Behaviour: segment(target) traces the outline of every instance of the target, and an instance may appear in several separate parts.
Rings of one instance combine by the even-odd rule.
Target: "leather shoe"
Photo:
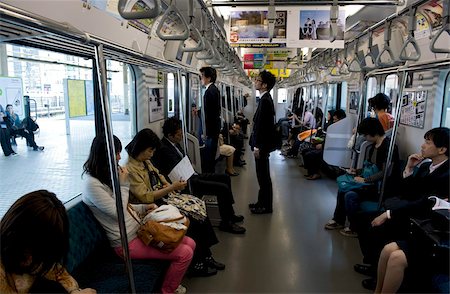
[[[191,266],[187,274],[188,276],[193,277],[206,277],[210,276],[218,274],[217,273],[217,269],[215,268],[210,267],[204,262],[197,262],[195,265]]]
[[[211,256],[205,259],[205,263],[211,268],[218,270],[224,270],[225,268],[225,264],[221,263],[217,261]]]
[[[377,282],[375,278],[369,278],[362,281],[362,283],[363,288],[364,288],[368,290],[373,290],[371,291],[375,290],[376,286],[376,282]]]
[[[250,209],[253,208],[255,208],[259,206],[259,204],[257,203],[249,203],[248,205]]]
[[[268,209],[263,207],[253,207],[255,208],[250,208],[251,213],[256,214],[268,214],[273,212],[273,210],[272,209]]]
[[[244,216],[240,215],[233,215],[231,218],[231,222],[236,223],[243,222],[244,218]]]
[[[246,231],[247,230],[243,227],[231,222],[227,222],[229,223],[221,223],[219,226],[219,230],[235,234],[244,234]]]
[[[376,274],[375,268],[371,265],[357,264],[354,265],[354,270],[358,273],[369,276],[374,277]]]

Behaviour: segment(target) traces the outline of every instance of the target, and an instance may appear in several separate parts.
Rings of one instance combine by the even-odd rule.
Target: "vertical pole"
[[[381,209],[382,204],[385,192],[386,182],[388,176],[391,169],[392,159],[395,147],[396,138],[397,136],[400,119],[401,113],[401,107],[403,91],[406,84],[407,71],[402,72],[402,77],[397,101],[396,106],[395,119],[391,137],[389,148],[388,156],[386,160],[386,167],[384,173],[383,178],[380,195],[378,203],[378,209]]]
[[[181,78],[182,78],[180,69],[179,71],[178,69],[177,74],[179,94],[179,107],[180,113],[179,118],[182,122],[183,140],[184,145],[183,148],[186,155],[187,153],[187,139],[186,132],[187,134],[186,117],[185,105],[186,97],[186,91],[183,91],[182,86]]]
[[[118,217],[119,226],[121,238],[121,243],[125,260],[125,265],[129,280],[130,290],[131,293],[136,293],[131,260],[129,256],[129,252],[127,236],[125,224],[123,204],[122,203],[122,198],[118,176],[117,168],[116,153],[114,146],[110,113],[107,86],[106,67],[103,52],[103,45],[95,45],[95,56],[97,72],[96,73],[98,78],[101,107],[104,120],[103,121],[103,125],[105,132],[110,170],[112,181],[112,190],[115,197]]]

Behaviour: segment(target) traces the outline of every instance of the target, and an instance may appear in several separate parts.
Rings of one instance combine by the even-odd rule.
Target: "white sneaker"
[[[187,291],[186,287],[185,287],[180,284],[177,288],[174,293],[177,294],[185,294]]]

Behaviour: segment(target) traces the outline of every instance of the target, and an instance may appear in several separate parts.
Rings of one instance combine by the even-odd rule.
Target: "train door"
[[[450,72],[447,74],[444,91],[444,97],[442,111],[441,122],[441,126],[450,128]]]
[[[167,104],[167,113],[168,117],[170,117],[174,116],[175,112],[175,75],[172,73],[168,73],[167,76],[167,99],[168,97]]]

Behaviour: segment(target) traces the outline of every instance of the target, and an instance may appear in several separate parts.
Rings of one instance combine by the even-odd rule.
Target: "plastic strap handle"
[[[390,31],[391,26],[391,22],[386,22],[384,36],[384,46],[382,50],[377,57],[375,62],[379,67],[384,66],[391,66],[395,64],[395,58],[393,53],[390,47],[389,48],[389,43],[391,39],[391,29]],[[383,63],[381,60],[381,56],[386,52],[387,52],[392,62],[393,63]]]
[[[339,68],[339,73],[343,75],[349,74],[349,69],[348,71],[349,65],[347,61],[347,51],[348,49],[346,45],[344,48],[344,56],[343,61],[340,67]],[[345,69],[346,67],[346,70],[343,69]],[[344,67],[345,64],[345,68]]]
[[[430,45],[430,50],[434,53],[450,53],[450,49],[448,46],[446,49],[442,48],[437,48],[436,49],[435,44],[441,35],[445,32],[447,32],[450,36],[450,6],[449,1],[444,0],[443,3],[443,21],[444,23],[442,27],[436,34],[432,39]]]
[[[148,10],[136,11],[132,11],[126,12],[125,9],[128,3],[128,0],[119,0],[118,5],[118,11],[122,18],[127,19],[125,20],[144,19],[151,19],[155,18],[160,14],[161,8],[161,1],[159,0],[152,0],[154,4],[154,8],[150,8],[150,0],[145,0],[141,1],[144,2],[147,6]]]
[[[190,33],[189,27],[186,21],[176,7],[175,2],[174,0],[162,16],[156,29],[156,33],[161,40],[179,40],[183,41],[189,38],[189,31]],[[184,30],[182,34],[176,35],[166,35],[161,33],[161,29],[163,28],[164,23],[169,17],[172,13],[176,14],[181,20],[184,27]]]
[[[205,48],[203,39],[199,32],[195,27],[193,23],[190,23],[189,26],[190,32],[193,33],[198,36],[198,40],[197,46],[193,47],[183,47],[185,46],[184,42],[180,43],[182,53],[183,52],[199,52],[203,50]]]
[[[369,58],[370,56],[371,61],[373,65],[374,66],[366,66],[368,65],[363,66],[363,69],[366,70],[372,70],[377,68],[376,63],[376,58],[374,58],[372,54],[371,49],[373,45],[373,38],[372,40],[373,35],[373,31],[372,30],[369,34],[368,51],[366,55],[364,56],[364,60],[366,60],[368,56]]]
[[[421,52],[416,40],[415,40],[414,36],[414,32],[416,27],[416,20],[415,16],[416,8],[410,8],[409,25],[409,32],[408,37],[402,47],[400,51],[400,53],[399,57],[400,61],[417,61],[419,60],[421,56]],[[416,54],[412,56],[407,56],[406,53],[406,47],[410,44],[412,45],[414,49]]]
[[[206,53],[204,53],[200,52],[196,53],[196,59],[201,60],[205,60],[210,59],[214,57],[214,54],[212,46],[209,41],[202,37]]]
[[[354,57],[352,61],[350,63],[348,67],[349,72],[360,72],[361,70],[361,62],[358,57],[357,55],[358,45],[359,40],[358,39],[355,41],[354,52]],[[355,62],[359,68],[359,70],[352,70],[352,66]]]

